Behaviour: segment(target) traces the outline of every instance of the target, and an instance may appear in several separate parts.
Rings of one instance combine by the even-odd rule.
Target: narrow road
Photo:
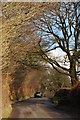
[[[14,104],[13,107],[12,114],[11,112],[10,118],[70,118],[72,117],[67,114],[55,109],[52,103],[46,98],[32,98],[21,102],[19,102]]]

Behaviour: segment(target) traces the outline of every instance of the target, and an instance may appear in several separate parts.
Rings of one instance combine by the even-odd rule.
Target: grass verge
[[[5,120],[7,120],[9,117],[12,110],[12,109],[13,108],[10,107],[6,108],[5,112],[3,114],[3,118],[5,118]]]

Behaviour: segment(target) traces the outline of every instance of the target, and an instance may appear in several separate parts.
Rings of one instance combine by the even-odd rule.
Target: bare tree
[[[57,8],[53,9],[53,7],[47,9],[45,11],[42,16],[42,17],[35,21],[34,22],[35,29],[35,33],[37,33],[37,35],[40,39],[39,42],[40,52],[43,58],[49,63],[59,72],[60,72],[58,68],[59,68],[65,71],[64,72],[63,74],[69,75],[71,77],[71,81],[72,85],[76,85],[75,84],[78,80],[77,73],[80,73],[80,71],[77,71],[76,68],[77,64],[79,64],[80,50],[80,20],[80,16],[79,12],[80,2],[76,3],[66,3],[62,2],[64,3],[59,3]],[[57,60],[53,59],[48,56],[48,53],[53,50],[57,49],[59,48],[64,52],[66,53],[68,60],[70,64],[69,69],[63,66],[61,66]],[[53,6],[53,2],[52,5]]]

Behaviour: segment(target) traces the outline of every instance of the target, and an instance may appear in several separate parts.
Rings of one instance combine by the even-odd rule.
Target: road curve
[[[13,107],[12,114],[11,112],[10,118],[71,118],[71,116],[65,113],[55,109],[52,103],[46,98],[33,98],[20,102],[14,104]]]

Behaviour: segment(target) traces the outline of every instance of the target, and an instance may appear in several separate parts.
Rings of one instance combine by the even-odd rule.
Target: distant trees
[[[61,71],[57,68],[64,70],[63,74],[70,76],[72,85],[75,85],[77,83],[78,79],[77,74],[79,74],[80,73],[80,69],[78,72],[76,68],[80,63],[79,59],[80,57],[80,16],[79,12],[80,6],[80,2],[65,3],[63,2],[64,3],[59,3],[57,7],[53,8],[54,3],[52,3],[52,7],[50,9],[49,7],[44,11],[42,17],[34,21],[34,25],[36,28],[35,27],[35,32],[40,39],[39,42],[39,44],[41,55],[47,62],[51,64],[53,68],[54,68],[59,72],[61,73]],[[58,59],[52,59],[49,55],[50,51],[60,48],[64,53],[65,51],[66,56],[67,57],[65,57],[69,64],[69,69],[64,66],[61,65],[57,60]]]
[[[45,92],[44,93],[48,94],[48,93],[53,95],[56,91],[60,88],[70,87],[70,81],[69,77],[58,72],[56,70],[49,67],[48,67],[45,73],[42,74],[44,74],[43,77],[43,78],[40,82],[41,86],[41,90]]]

